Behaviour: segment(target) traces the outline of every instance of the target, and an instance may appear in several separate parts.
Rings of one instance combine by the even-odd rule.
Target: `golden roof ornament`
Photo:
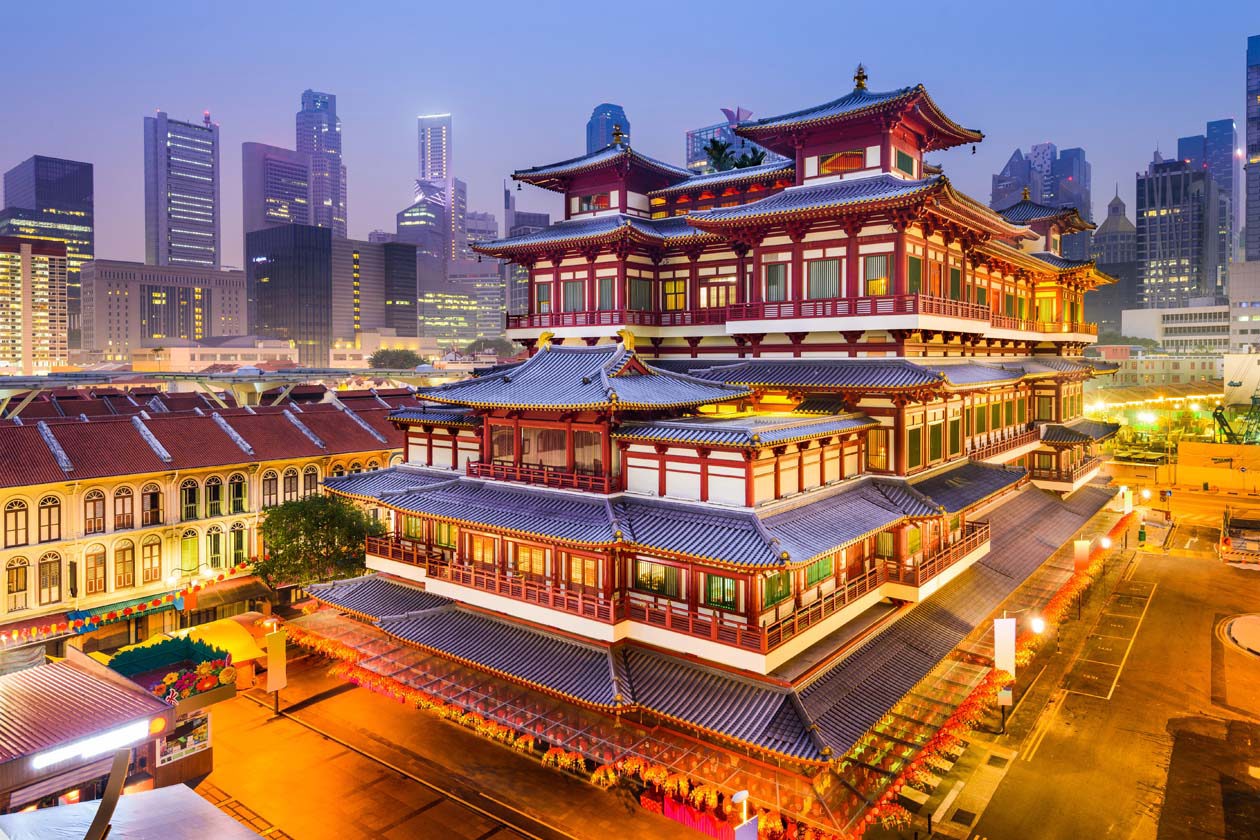
[[[548,350],[551,348],[553,339],[555,334],[551,331],[544,331],[540,333],[537,344],[537,348],[540,350]]]
[[[863,64],[859,63],[856,69],[854,76],[855,90],[863,90],[867,89],[867,84],[868,76]]]
[[[623,327],[616,332],[621,339],[624,349],[631,352],[635,351],[636,341],[634,333],[627,328]]]
[[[1022,190],[1022,200],[1026,201],[1030,200],[1030,188],[1026,185]]]
[[[626,135],[624,134],[620,125],[614,123],[612,135],[612,144],[616,146],[624,145]]]

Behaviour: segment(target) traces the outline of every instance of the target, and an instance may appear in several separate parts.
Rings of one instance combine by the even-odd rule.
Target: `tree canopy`
[[[502,337],[492,338],[487,337],[477,339],[465,347],[465,354],[472,355],[483,353],[492,353],[501,357],[508,357],[516,354],[517,349],[511,340]]]
[[[717,172],[727,171],[735,167],[735,158],[731,152],[731,144],[714,137],[704,146],[704,151],[710,163]]]
[[[1102,345],[1136,345],[1141,346],[1149,350],[1156,350],[1160,349],[1159,343],[1153,339],[1125,336],[1117,332],[1109,332],[1101,332],[1098,337],[1097,344]]]
[[[384,526],[360,508],[335,496],[317,495],[287,502],[269,510],[260,527],[265,547],[264,557],[256,566],[256,573],[270,586],[319,582],[356,575],[364,570],[365,537],[384,534]]]
[[[369,366],[374,369],[408,369],[413,368],[421,364],[423,360],[415,351],[408,349],[388,349],[382,348],[373,353],[369,358]]]

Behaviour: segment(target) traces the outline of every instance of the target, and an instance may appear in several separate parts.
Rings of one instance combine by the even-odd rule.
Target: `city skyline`
[[[960,188],[981,195],[1012,149],[1046,141],[1088,150],[1099,189],[1093,215],[1100,217],[1118,179],[1122,198],[1132,206],[1134,173],[1143,169],[1154,142],[1170,143],[1211,119],[1229,116],[1244,125],[1244,55],[1247,34],[1260,30],[1260,16],[1238,2],[1205,9],[1190,21],[1149,14],[1149,6],[1103,9],[1074,46],[1093,63],[1084,76],[1132,90],[1131,109],[1113,110],[1100,97],[1080,99],[1078,83],[1056,85],[1019,45],[997,37],[1004,24],[996,4],[986,4],[965,20],[939,20],[933,13],[911,18],[907,36],[949,37],[960,49],[949,65],[871,40],[839,51],[808,48],[833,41],[826,32],[806,33],[799,45],[769,32],[787,59],[773,74],[742,62],[725,46],[744,28],[736,19],[710,23],[714,37],[693,45],[693,60],[716,69],[689,84],[687,95],[661,102],[650,74],[572,74],[560,49],[535,50],[535,73],[518,74],[512,46],[525,33],[538,45],[558,47],[594,21],[589,17],[542,28],[531,17],[505,12],[486,24],[461,9],[442,9],[431,25],[451,37],[436,39],[435,55],[452,58],[461,50],[459,32],[476,33],[488,59],[442,85],[390,57],[405,54],[406,28],[382,19],[379,38],[352,46],[336,77],[295,68],[257,48],[283,22],[297,39],[336,24],[336,8],[297,24],[282,8],[263,10],[250,30],[237,34],[231,8],[193,19],[207,44],[224,44],[223,61],[173,66],[159,76],[150,69],[176,46],[116,57],[87,81],[56,65],[9,98],[10,129],[0,141],[0,169],[39,153],[91,162],[97,171],[98,249],[102,258],[139,259],[144,256],[142,157],[133,121],[160,108],[185,119],[209,109],[223,130],[223,264],[241,265],[240,144],[246,140],[288,147],[292,139],[293,100],[306,88],[337,91],[341,117],[355,127],[346,139],[345,163],[356,175],[350,198],[351,236],[364,239],[373,228],[391,228],[394,214],[410,202],[415,160],[415,117],[449,110],[460,125],[460,155],[455,174],[469,182],[469,209],[497,212],[501,179],[512,170],[553,158],[555,150],[580,155],[582,129],[594,103],[613,100],[642,115],[635,125],[635,147],[681,166],[684,131],[709,120],[717,105],[737,100],[759,113],[775,113],[834,97],[845,91],[852,65],[864,61],[875,90],[934,80],[934,95],[962,121],[987,133],[974,156],[966,148],[936,156]],[[65,26],[64,47],[88,53],[115,37],[138,37],[180,20],[152,22],[134,14],[82,15]],[[17,61],[31,60],[38,13],[20,9],[11,22]],[[645,67],[670,45],[635,36],[651,19],[621,21],[617,30],[640,45]],[[60,130],[72,125],[46,119],[44,104],[54,98],[65,103],[63,113],[100,127],[91,133]],[[554,200],[536,190],[520,196],[521,207],[556,214]],[[563,93],[539,89],[533,80],[564,73]],[[1141,45],[1154,40],[1170,43],[1157,63]],[[879,26],[876,13],[855,12],[857,28]],[[803,79],[799,90],[785,94],[784,78]],[[1029,79],[1039,80],[1037,97],[1026,96]]]

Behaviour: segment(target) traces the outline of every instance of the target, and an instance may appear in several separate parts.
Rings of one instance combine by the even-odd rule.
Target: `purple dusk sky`
[[[469,183],[469,208],[502,214],[501,182],[513,170],[583,153],[585,123],[595,103],[622,103],[632,124],[634,146],[665,161],[682,163],[684,130],[719,121],[719,107],[743,105],[763,117],[826,101],[851,90],[853,67],[863,61],[877,91],[922,82],[950,116],[988,136],[973,155],[965,148],[935,156],[957,185],[987,203],[991,178],[1015,148],[1046,141],[1085,148],[1092,164],[1095,219],[1100,218],[1117,182],[1132,212],[1134,173],[1145,168],[1155,147],[1175,154],[1177,137],[1203,132],[1205,121],[1233,116],[1243,133],[1245,37],[1260,32],[1260,5],[1253,0],[1074,3],[777,3],[583,2],[380,3],[304,2],[172,4],[80,1],[61,4],[20,3],[4,12],[6,74],[0,125],[0,170],[38,153],[94,163],[98,256],[143,259],[142,117],[162,108],[174,118],[197,120],[206,108],[222,128],[224,262],[242,264],[240,143],[252,140],[292,147],[300,93],[308,87],[337,94],[348,170],[350,235],[364,238],[372,228],[393,229],[393,215],[409,202],[416,171],[416,114],[445,111],[455,114],[454,172]],[[528,186],[517,195],[520,209],[559,210],[558,200]]]

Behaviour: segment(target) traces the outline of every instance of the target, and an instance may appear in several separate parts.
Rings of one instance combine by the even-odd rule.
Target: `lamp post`
[[[1001,728],[999,734],[1006,734],[1007,707],[1014,704],[1016,669],[1016,635],[1017,620],[1010,616],[1028,611],[1029,607],[1012,611],[1004,610],[1002,617],[994,619],[994,669],[1009,673],[1013,680],[1010,688],[999,690],[998,700],[1001,716]],[[1038,637],[1044,633],[1047,624],[1041,615],[1031,615],[1028,626]]]

